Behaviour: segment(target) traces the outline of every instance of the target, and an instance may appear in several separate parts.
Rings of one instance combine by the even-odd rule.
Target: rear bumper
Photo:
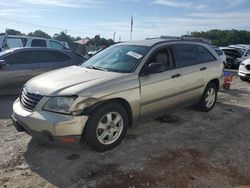
[[[59,114],[51,112],[43,111],[38,111],[30,112],[24,109],[23,108],[17,99],[13,105],[13,111],[12,120],[14,125],[19,132],[24,131],[33,137],[41,138],[48,141],[73,142],[79,142],[85,125],[89,116],[74,116]]]

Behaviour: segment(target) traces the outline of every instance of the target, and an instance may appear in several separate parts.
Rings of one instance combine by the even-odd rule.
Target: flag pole
[[[133,16],[131,16],[131,22],[130,35],[130,40],[132,40],[132,36],[133,28]]]

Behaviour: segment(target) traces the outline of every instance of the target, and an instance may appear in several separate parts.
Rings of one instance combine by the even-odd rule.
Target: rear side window
[[[50,48],[59,49],[66,49],[64,45],[58,42],[54,41],[50,41],[49,44],[50,42]]]
[[[198,45],[196,45],[196,48],[199,54],[200,58],[200,62],[202,63],[209,62],[217,60],[216,59],[205,47]]]
[[[31,43],[31,46],[34,47],[47,47],[46,41],[41,39],[33,39]]]
[[[55,62],[63,62],[71,59],[70,57],[62,52],[55,51],[43,50],[39,50],[41,51],[36,51],[37,55],[40,57],[40,63]]]
[[[184,67],[194,65],[199,63],[199,56],[194,46],[195,45],[187,44],[177,44],[173,46],[174,51],[178,64],[180,67]]]

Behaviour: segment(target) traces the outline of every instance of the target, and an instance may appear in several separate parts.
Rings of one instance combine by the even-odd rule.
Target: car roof
[[[205,40],[197,38],[193,38],[177,37],[169,37],[163,38],[159,37],[161,38],[151,38],[144,40],[126,41],[128,42],[119,43],[122,45],[133,45],[146,46],[150,47],[157,44],[165,42],[182,42],[199,43],[208,44]]]
[[[43,50],[58,51],[69,52],[69,50],[61,49],[52,48],[42,47],[15,47],[17,48],[13,48],[7,49],[13,52],[17,51],[28,50]]]
[[[53,40],[53,39],[38,37],[29,36],[25,35],[6,35],[7,37],[14,38],[27,38],[36,39],[49,40]]]

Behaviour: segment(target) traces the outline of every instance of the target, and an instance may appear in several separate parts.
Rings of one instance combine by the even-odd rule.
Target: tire
[[[250,79],[245,77],[241,77],[239,78],[243,81],[248,81]]]
[[[218,90],[216,85],[213,83],[209,83],[205,89],[203,94],[198,104],[198,106],[201,111],[208,112],[213,108],[216,102],[217,98],[217,94]],[[214,95],[209,95],[212,93],[210,92],[214,92]],[[212,99],[213,97],[213,101]],[[208,102],[210,101],[210,103]],[[209,97],[210,96],[210,99]],[[209,101],[208,100],[209,98]]]
[[[120,104],[112,102],[108,103],[106,103],[102,105],[95,110],[91,113],[88,121],[87,122],[83,135],[86,142],[89,146],[96,150],[100,152],[102,152],[113,149],[114,148],[119,145],[126,135],[127,130],[129,125],[129,118],[127,113],[125,109]],[[121,119],[118,121],[119,117]],[[111,139],[113,136],[113,140]]]

